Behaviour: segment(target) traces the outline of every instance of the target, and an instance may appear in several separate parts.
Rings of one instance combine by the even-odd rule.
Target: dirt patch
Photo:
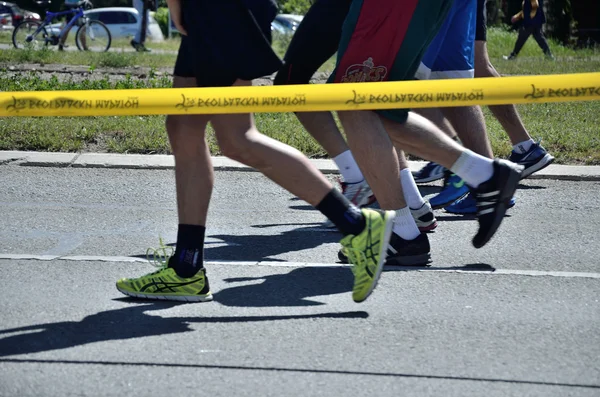
[[[86,80],[101,80],[108,78],[110,82],[122,80],[129,76],[141,79],[145,79],[152,76],[156,77],[167,76],[172,77],[173,68],[151,68],[139,66],[124,68],[98,68],[92,69],[88,66],[79,66],[55,64],[46,65],[44,64],[21,64],[19,65],[0,65],[0,66],[8,76],[25,73],[34,72],[42,79],[49,79],[54,76],[60,81],[72,81],[76,82]],[[260,86],[269,85],[273,85],[274,73],[273,75],[254,80],[253,85]],[[313,77],[310,83],[324,83],[330,74],[323,72],[317,72]]]

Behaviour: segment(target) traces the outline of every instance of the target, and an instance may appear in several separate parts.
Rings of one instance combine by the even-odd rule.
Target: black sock
[[[172,259],[169,263],[169,267],[174,269],[178,276],[185,278],[189,278],[194,276],[199,271],[203,268],[203,248],[206,228],[204,226],[196,225],[179,224],[178,229],[177,241],[175,253]]]
[[[361,233],[365,227],[365,219],[360,210],[341,194],[335,187],[331,192],[327,194],[323,200],[315,207],[335,224],[338,229],[345,235],[357,235]]]

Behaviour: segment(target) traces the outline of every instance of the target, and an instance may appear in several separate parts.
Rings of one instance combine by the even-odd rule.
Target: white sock
[[[415,182],[410,169],[407,168],[400,171],[400,180],[404,194],[405,200],[409,208],[415,209],[419,209],[425,202]]]
[[[408,206],[395,211],[397,212],[394,221],[393,228],[393,232],[400,236],[402,238],[406,240],[413,240],[419,236],[420,232],[411,213]]]
[[[364,178],[350,150],[348,150],[333,158],[333,159],[341,173],[343,178],[344,182],[350,183],[354,183],[361,182]]]
[[[488,180],[492,177],[494,168],[493,167],[493,160],[480,155],[466,149],[452,166],[451,171],[457,175],[467,183],[470,187],[477,188],[482,183]]]
[[[522,154],[527,152],[532,146],[535,142],[534,140],[530,138],[530,139],[519,143],[513,146],[513,150],[517,153],[518,153]]]

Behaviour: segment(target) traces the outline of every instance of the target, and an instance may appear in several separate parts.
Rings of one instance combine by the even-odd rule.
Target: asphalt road
[[[139,258],[162,237],[173,244],[177,225],[173,171],[41,168],[0,165],[0,261],[5,299],[0,309],[0,396],[95,396],[168,394],[275,396],[355,395],[396,396],[600,396],[600,270],[600,213],[599,182],[524,181],[517,195],[517,203],[492,241],[480,251],[469,245],[477,223],[437,211],[440,226],[431,236],[434,263],[428,270],[388,269],[374,294],[363,305],[351,302],[351,272],[336,262],[339,235],[322,227],[323,216],[255,172],[218,172],[208,228],[206,259],[215,302],[199,304],[156,303],[124,299],[113,286],[117,279],[153,270]],[[430,185],[423,190],[432,194],[438,188]]]

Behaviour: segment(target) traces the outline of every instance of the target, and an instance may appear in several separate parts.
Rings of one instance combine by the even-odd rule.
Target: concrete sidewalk
[[[64,153],[42,152],[10,151],[0,151],[0,164],[15,164],[23,166],[55,167],[93,168],[140,169],[174,169],[174,160],[172,155],[151,155],[96,153]],[[531,179],[547,179],[600,181],[600,166],[553,165],[529,177]],[[233,170],[248,171],[252,169],[240,163],[221,156],[216,156],[212,158],[215,170]],[[338,170],[333,161],[328,159],[313,159],[312,162],[325,174],[337,174]],[[426,163],[423,161],[409,161],[412,170],[417,170]]]

